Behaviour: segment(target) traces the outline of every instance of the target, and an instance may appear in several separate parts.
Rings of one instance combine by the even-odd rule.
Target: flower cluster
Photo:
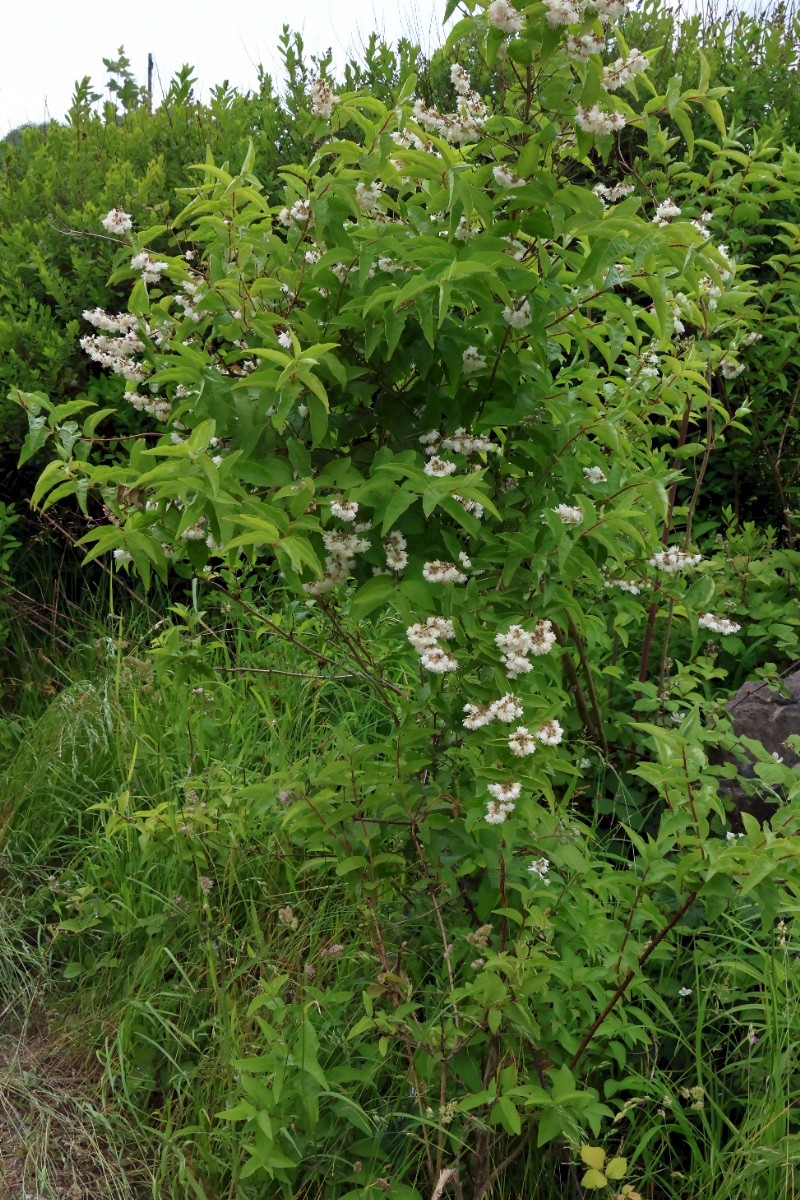
[[[632,184],[620,183],[610,186],[599,183],[592,189],[594,194],[600,199],[603,204],[613,203],[625,198],[635,190]]]
[[[465,374],[471,374],[486,368],[486,361],[480,354],[477,347],[473,346],[469,346],[463,353],[463,369]]]
[[[141,319],[130,313],[112,315],[99,308],[83,311],[84,318],[102,332],[95,335],[87,335],[80,339],[80,345],[93,361],[133,382],[143,382],[147,373],[139,358],[145,346],[136,331]]]
[[[125,212],[121,208],[111,209],[101,223],[108,232],[120,236],[132,229],[133,223],[131,216]]]
[[[388,534],[384,542],[387,568],[391,571],[398,572],[404,570],[408,563],[407,542],[403,534],[395,530]]]
[[[463,583],[467,581],[467,575],[453,563],[438,559],[424,563],[422,571],[423,577],[427,582],[443,584],[448,583]],[[464,561],[465,556],[461,555],[462,565],[469,566],[469,560]]]
[[[309,90],[309,96],[311,103],[311,110],[314,115],[330,119],[334,105],[338,102],[338,98],[334,94],[328,81],[320,77],[313,82]]]
[[[303,584],[305,592],[313,598],[324,594],[347,580],[355,565],[356,556],[370,549],[369,541],[359,536],[363,527],[357,527],[353,532],[326,532],[322,535],[324,547],[328,552],[325,564],[325,572],[322,579]]]
[[[469,78],[463,69],[456,63],[451,69],[451,79],[459,97],[456,113],[444,114],[433,108],[429,108],[421,99],[416,101],[413,107],[414,118],[420,126],[428,132],[437,134],[453,145],[460,145],[478,141],[483,135],[487,113],[487,107],[477,92],[472,89]]]
[[[607,482],[607,478],[603,470],[598,466],[582,467],[582,472],[589,483],[596,484],[601,484]]]
[[[605,135],[622,130],[627,123],[625,117],[619,112],[606,112],[595,103],[592,107],[578,106],[576,113],[576,122],[580,129],[588,133],[599,135]]]
[[[670,547],[653,555],[648,561],[651,566],[668,573],[677,573],[697,565],[702,561],[702,554],[692,554],[681,550],[676,547]]]
[[[463,710],[466,715],[463,720],[464,728],[473,731],[483,727],[495,719],[505,723],[509,723],[522,717],[523,709],[520,699],[512,693],[507,693],[499,699],[488,705],[477,705],[470,703],[465,704]]]
[[[488,802],[485,820],[490,824],[502,824],[516,807],[515,802],[521,793],[521,783],[513,781],[502,782],[488,785],[488,790],[493,799]]]
[[[458,664],[454,656],[446,649],[439,644],[441,640],[452,640],[455,636],[455,630],[451,620],[439,616],[429,617],[424,623],[417,623],[409,627],[406,632],[409,641],[420,656],[422,666],[426,669],[438,674],[457,670]]]
[[[508,677],[513,679],[532,670],[528,655],[539,656],[549,653],[556,641],[556,635],[549,620],[540,620],[532,633],[527,631],[520,625],[512,625],[506,634],[500,633],[495,636],[495,643],[503,652],[502,663]]]
[[[513,308],[509,306],[505,306],[503,310],[503,317],[507,324],[513,328],[521,328],[529,324],[532,318],[528,300],[524,299],[515,301]]]
[[[659,226],[663,226],[669,223],[673,219],[681,215],[682,209],[675,204],[671,197],[657,203],[653,223]]]
[[[504,164],[496,164],[493,169],[493,175],[498,185],[506,189],[518,188],[525,185],[525,180],[521,177],[517,175]]]
[[[608,91],[614,91],[627,84],[633,80],[636,74],[645,72],[648,67],[648,61],[645,55],[637,49],[632,49],[627,58],[619,58],[611,65],[605,67],[603,72],[602,85]]]
[[[131,259],[131,269],[140,271],[144,283],[155,284],[159,282],[164,272],[168,270],[168,263],[155,259],[148,251],[141,251]]]
[[[718,617],[711,613],[705,613],[700,615],[698,623],[700,627],[725,635],[734,634],[740,631],[741,625],[726,618]]]
[[[331,514],[336,517],[345,522],[353,522],[358,512],[359,506],[357,502],[351,500],[347,501],[340,497],[331,500],[330,507]]]
[[[571,35],[567,38],[566,47],[567,56],[575,61],[588,62],[590,57],[594,54],[600,54],[605,47],[605,38],[591,33],[579,35]]]
[[[493,0],[487,10],[487,16],[491,25],[505,33],[512,34],[520,33],[524,25],[524,19],[508,0]]]
[[[356,183],[355,198],[359,208],[365,215],[374,216],[381,212],[379,202],[382,194],[383,186],[380,181],[374,181],[368,185],[362,182]]]
[[[304,225],[311,223],[313,216],[309,200],[305,199],[298,199],[292,204],[291,208],[285,208],[281,209],[278,215],[279,222],[286,227],[290,227],[292,223]]]
[[[556,513],[565,525],[577,525],[583,522],[583,512],[579,507],[567,505],[562,503],[551,510]]]
[[[530,864],[527,870],[537,876],[540,882],[549,886],[551,880],[547,877],[550,869],[550,861],[545,857],[541,857]]]

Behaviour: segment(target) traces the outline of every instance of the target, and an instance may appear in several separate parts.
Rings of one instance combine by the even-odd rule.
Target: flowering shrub
[[[715,109],[714,88],[648,98],[643,51],[603,62],[604,40],[622,2],[470,3],[449,39],[452,51],[471,38],[513,78],[494,107],[456,61],[450,112],[421,100],[409,76],[394,104],[313,81],[308,94],[319,145],[309,162],[284,166],[281,202],[269,203],[249,154],[238,175],[207,161],[176,223],[186,252],[163,249],[164,227],[142,228],[135,212],[109,211],[104,225],[119,242],[114,281],[133,281],[126,313],[87,310],[86,352],[125,381],[126,402],[152,418],[152,438],[128,438],[123,460],[98,464],[92,446],[107,412],[55,404],[42,394],[18,393],[40,446],[50,436],[58,454],[42,473],[33,499],[44,507],[74,495],[90,522],[87,559],[113,554],[119,572],[180,576],[236,597],[277,579],[328,622],[337,661],[370,685],[386,717],[383,744],[347,742],[295,762],[269,779],[275,816],[322,883],[332,870],[364,917],[364,985],[341,993],[277,972],[248,1011],[252,1055],[237,1061],[239,1096],[221,1118],[244,1123],[250,1159],[243,1176],[272,1177],[291,1196],[334,1121],[342,1131],[331,1197],[373,1186],[399,1198],[442,1193],[453,1181],[475,1200],[513,1176],[528,1146],[553,1147],[565,1164],[635,1097],[657,1098],[645,1007],[667,1004],[684,980],[657,981],[691,924],[755,902],[769,922],[796,881],[793,803],[773,832],[744,817],[744,838],[726,838],[727,815],[704,749],[720,736],[704,728],[700,713],[730,672],[762,664],[749,628],[767,589],[789,586],[741,568],[695,519],[712,451],[747,414],[726,404],[716,385],[751,330],[756,298],[702,207],[647,193],[615,158],[613,133],[641,129],[657,147],[670,114]],[[351,1078],[318,1043],[321,1012],[342,1011],[349,1043],[369,1067],[371,1091],[348,1103]],[[387,1169],[379,1097],[397,1077],[409,1083],[402,1150]],[[622,1159],[588,1147],[589,1187],[621,1178]],[[796,653],[798,621],[787,617],[770,649]],[[763,780],[798,791],[787,768],[768,762]],[[296,638],[264,613],[264,630]],[[724,332],[711,315],[725,306]]]

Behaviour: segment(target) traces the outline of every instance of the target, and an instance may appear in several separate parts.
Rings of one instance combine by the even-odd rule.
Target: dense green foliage
[[[775,679],[800,656],[797,604],[798,159],[790,15],[685,22],[647,9],[604,29],[605,0],[578,11],[558,0],[520,10],[468,0],[445,49],[415,78],[408,46],[396,59],[378,45],[329,92],[285,44],[289,91],[279,100],[265,79],[259,123],[250,97],[218,96],[213,137],[185,72],[153,115],[121,62],[112,65],[124,114],[92,115],[88,84],[79,89],[69,126],[31,133],[7,152],[10,272],[5,337],[22,321],[26,279],[44,289],[28,329],[54,357],[9,356],[10,414],[27,422],[21,456],[36,509],[78,538],[105,589],[55,628],[56,639],[22,637],[12,609],[6,618],[17,665],[16,709],[3,724],[2,1000],[19,1011],[39,999],[100,1056],[105,1120],[150,1169],[146,1195],[339,1200],[575,1196],[772,1200],[792,1194],[797,1156],[795,918],[800,794],[795,770],[760,750],[751,790],[773,819],[731,813],[719,751],[731,744],[723,700],[745,678]],[[45,137],[97,163],[98,190],[60,212],[88,237],[53,238],[42,179],[58,184]],[[0,509],[0,572],[11,573],[20,525]],[[617,56],[631,61],[615,91],[601,69]],[[56,290],[66,251],[74,258],[69,293]],[[595,39],[585,54],[566,38]]]

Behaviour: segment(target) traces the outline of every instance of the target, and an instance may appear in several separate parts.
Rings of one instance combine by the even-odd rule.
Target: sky
[[[188,0],[185,4],[169,0],[136,0],[132,3],[85,0],[0,0],[0,137],[22,123],[64,118],[77,80],[89,74],[97,92],[104,90],[107,77],[102,58],[114,59],[123,45],[138,82],[145,83],[148,52],[155,56],[154,97],[157,101],[175,71],[184,63],[192,65],[198,78],[200,94],[225,80],[244,90],[255,86],[259,62],[274,76],[278,76],[277,40],[284,22],[301,32],[309,51],[333,49],[335,63],[345,61],[374,28],[392,42],[406,34],[428,49],[439,42],[443,0],[312,0],[293,0],[288,4],[265,0]]]

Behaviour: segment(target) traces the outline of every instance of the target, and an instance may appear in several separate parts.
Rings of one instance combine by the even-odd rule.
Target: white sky
[[[242,90],[255,87],[258,62],[274,77],[279,77],[277,40],[284,22],[302,33],[308,51],[333,49],[335,63],[344,61],[374,29],[392,41],[405,34],[428,49],[438,42],[445,0],[361,0],[241,0],[115,0],[0,0],[0,137],[21,123],[63,118],[70,103],[75,81],[89,74],[97,92],[104,91],[107,78],[102,58],[115,59],[118,47],[123,44],[137,81],[145,83],[148,51],[155,58],[154,97],[158,99],[176,69],[189,62],[198,78],[201,92],[225,79]]]

